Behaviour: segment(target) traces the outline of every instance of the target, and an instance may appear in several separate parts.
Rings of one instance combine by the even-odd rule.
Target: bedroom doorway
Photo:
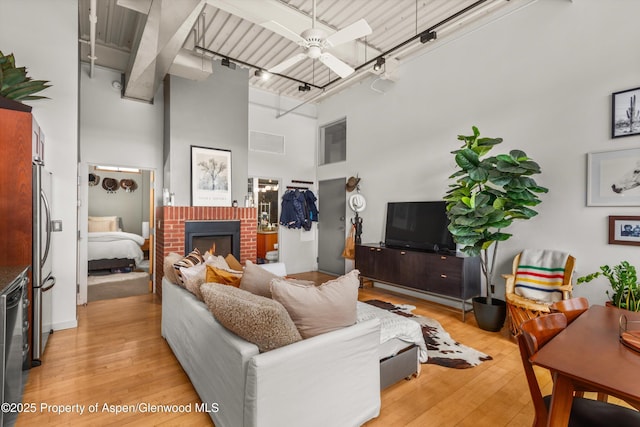
[[[84,244],[79,246],[86,256],[82,266],[84,271],[79,273],[78,303],[82,304],[93,301],[120,298],[152,292],[153,264],[153,231],[155,205],[154,182],[154,171],[141,168],[88,164],[83,179],[86,184],[86,223],[79,222],[80,242],[84,239]]]

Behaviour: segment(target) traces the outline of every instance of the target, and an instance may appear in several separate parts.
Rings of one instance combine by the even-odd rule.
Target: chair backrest
[[[572,284],[572,276],[574,271],[576,258],[570,255],[569,255],[566,262],[565,267],[563,285]],[[519,264],[520,264],[520,260],[522,253],[518,253],[514,258],[512,265],[512,274],[515,276],[517,272]]]
[[[528,385],[535,411],[535,417],[534,426],[542,426],[546,425],[548,413],[530,358],[551,339],[567,327],[567,319],[563,313],[553,313],[548,315],[531,319],[524,322],[520,325],[521,333],[517,336],[522,361]]]
[[[589,303],[587,299],[583,297],[574,298],[558,301],[551,304],[550,309],[554,311],[563,313],[567,318],[567,322],[570,323],[572,322],[589,308]]]

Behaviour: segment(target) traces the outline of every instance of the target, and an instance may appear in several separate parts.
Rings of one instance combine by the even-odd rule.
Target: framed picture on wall
[[[609,216],[609,244],[632,245],[640,246],[640,216]]]
[[[588,154],[587,206],[640,206],[640,148],[589,153]]]
[[[640,88],[636,88],[618,92],[612,94],[612,138],[635,135],[640,134],[640,103],[636,104],[637,98],[640,98]]]
[[[226,150],[195,146],[191,146],[191,206],[231,206],[231,150]]]

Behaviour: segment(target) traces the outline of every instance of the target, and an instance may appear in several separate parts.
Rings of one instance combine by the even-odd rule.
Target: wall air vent
[[[255,131],[250,131],[249,140],[249,150],[252,151],[262,152],[276,154],[285,154],[285,139],[283,135],[277,135]]]

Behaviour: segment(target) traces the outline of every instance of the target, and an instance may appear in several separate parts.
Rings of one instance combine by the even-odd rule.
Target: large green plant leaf
[[[47,97],[33,95],[49,87],[48,81],[40,80],[33,80],[27,76],[27,71],[25,67],[15,67],[15,58],[13,54],[5,56],[0,50],[0,95],[10,99],[19,101],[24,100],[32,100],[45,98]]]

